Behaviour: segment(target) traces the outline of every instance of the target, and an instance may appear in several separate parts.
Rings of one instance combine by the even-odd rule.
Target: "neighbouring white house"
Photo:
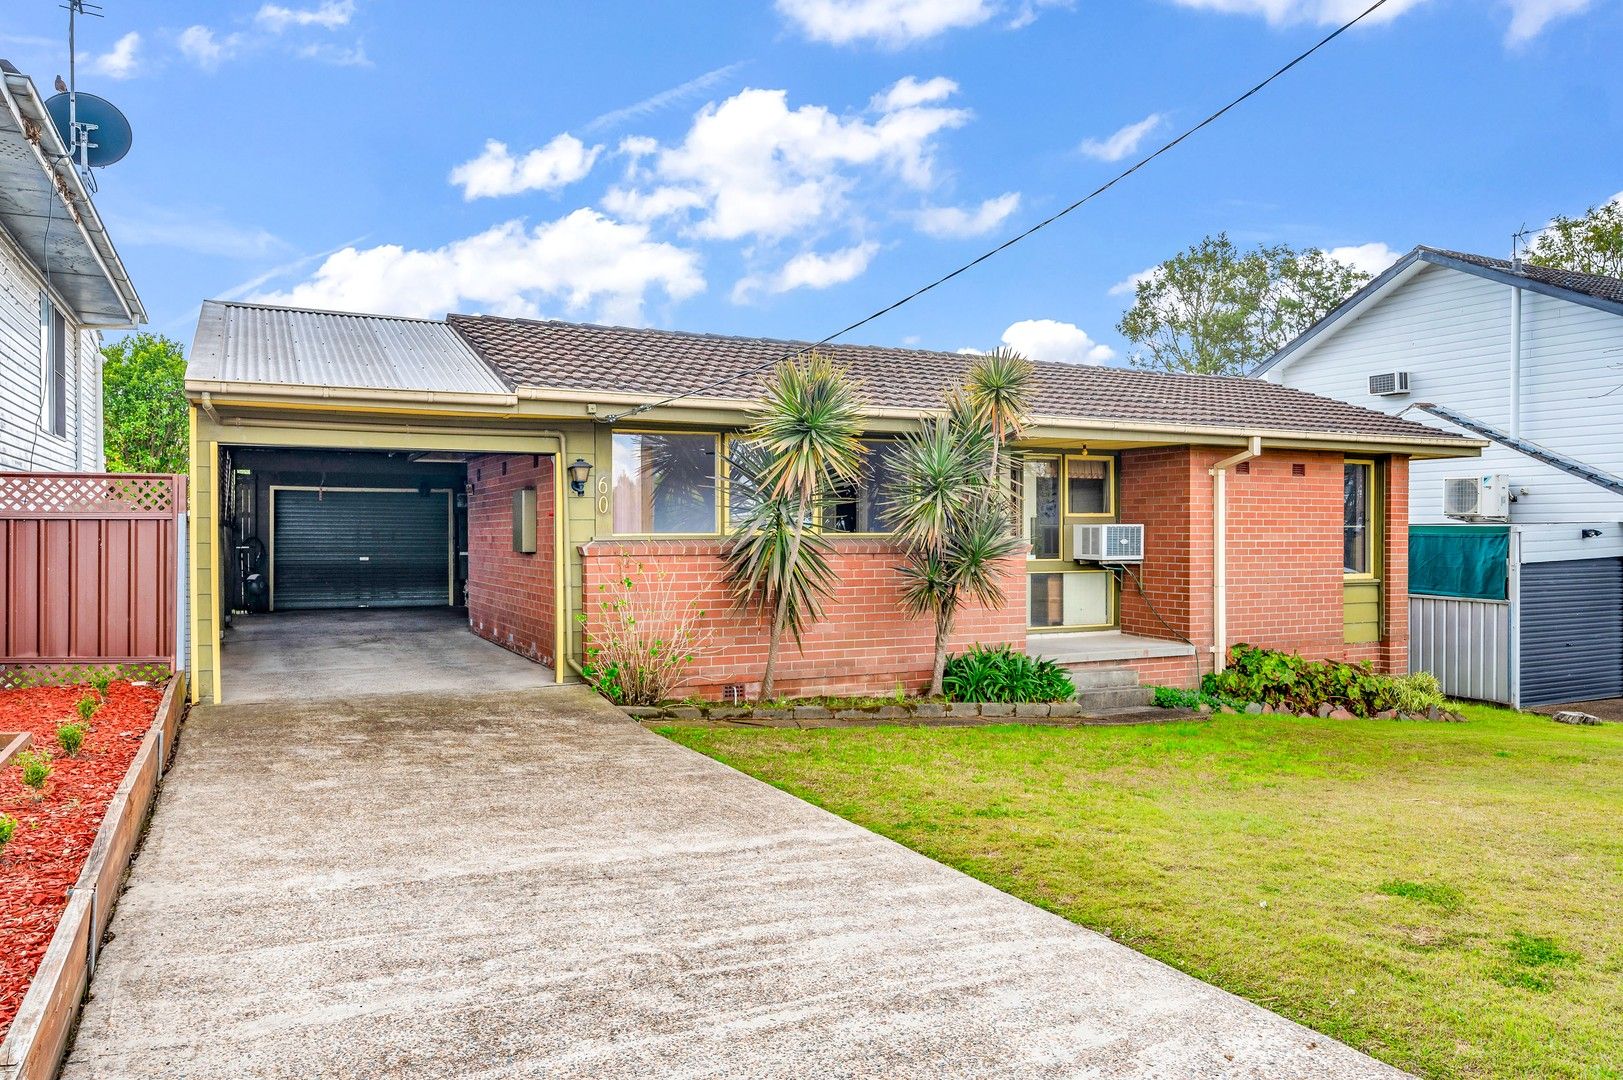
[[[1419,246],[1252,373],[1262,379],[1391,412],[1491,441],[1478,461],[1415,461],[1409,471],[1411,664],[1438,674],[1451,694],[1531,706],[1623,696],[1623,280]]]
[[[102,222],[31,79],[0,60],[0,330],[0,471],[100,471],[104,466],[101,412],[101,331],[127,329],[146,321],[141,303]]]

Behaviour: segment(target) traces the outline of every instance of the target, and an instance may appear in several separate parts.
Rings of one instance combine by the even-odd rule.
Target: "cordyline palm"
[[[772,697],[777,656],[785,628],[792,631],[798,644],[803,628],[820,616],[819,598],[827,593],[832,576],[827,566],[824,541],[816,535],[808,546],[807,527],[830,492],[838,485],[859,479],[863,461],[860,408],[855,389],[843,370],[822,355],[814,352],[801,362],[783,361],[769,378],[755,423],[748,434],[750,448],[744,470],[755,490],[752,507],[728,544],[727,563],[736,601],[755,602],[773,609],[767,659],[760,692],[763,699]]]
[[[994,486],[1002,487],[998,475],[1001,448],[1006,442],[1020,436],[1030,403],[1035,366],[1020,353],[1007,347],[1000,347],[974,360],[966,377],[965,394],[970,409],[989,432],[992,440],[989,473]]]
[[[905,439],[893,462],[893,480],[888,493],[890,514],[908,554],[901,570],[903,607],[911,614],[934,618],[935,645],[930,694],[941,695],[948,642],[956,614],[970,599],[990,608],[1003,604],[1001,563],[1019,549],[1020,540],[1011,532],[1009,515],[986,471],[991,442],[989,432],[956,401],[950,401],[948,415],[927,419],[919,431]]]

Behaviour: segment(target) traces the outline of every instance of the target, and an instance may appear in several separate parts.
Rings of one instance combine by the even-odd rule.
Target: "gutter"
[[[1247,448],[1215,463],[1209,471],[1213,479],[1213,673],[1220,671],[1226,667],[1227,639],[1227,565],[1226,534],[1227,530],[1226,477],[1232,467],[1257,457],[1262,453],[1262,437],[1254,434],[1249,440]]]
[[[291,397],[315,400],[389,401],[425,404],[457,404],[499,406],[511,408],[517,406],[517,397],[511,393],[455,391],[429,391],[385,388],[379,389],[262,382],[248,383],[224,380],[186,379],[185,388],[188,395],[199,394],[206,398],[211,394],[251,397]]]

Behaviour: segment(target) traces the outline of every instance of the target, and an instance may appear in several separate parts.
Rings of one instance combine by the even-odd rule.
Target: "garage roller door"
[[[1524,564],[1521,571],[1520,696],[1524,707],[1623,696],[1623,559],[1596,559],[1561,562]]]
[[[428,606],[450,604],[451,559],[450,492],[437,491],[425,496],[416,491],[275,488],[272,492],[273,542],[271,551],[272,605],[276,610],[301,609]]]

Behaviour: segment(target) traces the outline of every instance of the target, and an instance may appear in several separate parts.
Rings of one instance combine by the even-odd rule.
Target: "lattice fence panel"
[[[0,518],[67,517],[165,518],[175,515],[180,496],[175,478],[160,475],[116,474],[34,474],[0,473]]]
[[[17,689],[47,685],[88,685],[95,673],[106,672],[115,679],[161,683],[171,676],[170,665],[164,662],[138,662],[134,663],[80,663],[0,665],[0,690]]]

